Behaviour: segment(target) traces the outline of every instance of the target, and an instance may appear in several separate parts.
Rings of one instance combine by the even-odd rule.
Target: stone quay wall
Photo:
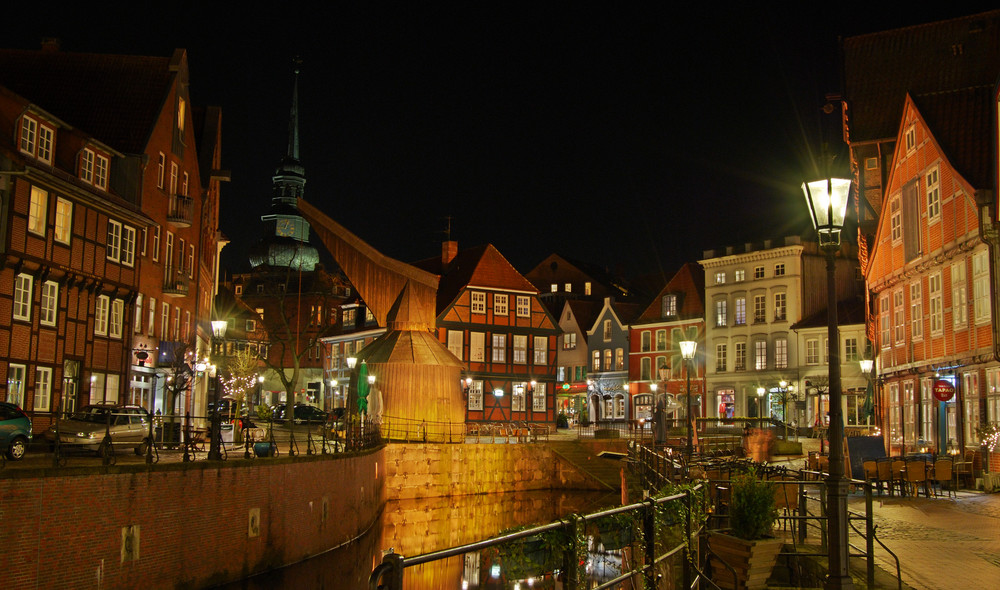
[[[243,578],[251,574],[305,559],[356,538],[375,523],[384,506],[384,447],[363,454],[210,462],[159,464],[150,469],[137,465],[8,471],[0,479],[0,546],[4,547],[5,565],[0,571],[0,588],[200,588]]]

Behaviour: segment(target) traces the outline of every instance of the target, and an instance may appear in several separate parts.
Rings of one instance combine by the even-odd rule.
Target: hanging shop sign
[[[933,394],[936,399],[942,402],[950,401],[955,396],[955,386],[950,382],[946,380],[936,380],[933,386]]]

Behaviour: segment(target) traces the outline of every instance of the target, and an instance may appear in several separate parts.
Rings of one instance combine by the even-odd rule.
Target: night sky
[[[188,49],[194,103],[223,107],[223,165],[232,170],[233,182],[223,187],[222,231],[233,241],[223,253],[223,264],[233,271],[245,270],[248,247],[262,235],[260,216],[269,210],[272,174],[286,148],[293,56],[302,56],[300,84],[301,158],[307,173],[306,198],[387,255],[406,261],[438,255],[451,216],[451,236],[463,247],[492,242],[523,273],[552,252],[632,273],[663,273],[668,279],[683,262],[699,259],[704,249],[798,233],[809,227],[799,185],[811,175],[824,141],[842,154],[838,113],[823,115],[824,95],[840,91],[837,38],[980,12],[992,8],[990,3],[899,8],[877,3],[798,3],[763,9],[746,3],[709,10],[622,10],[618,3],[585,8],[574,3],[486,4],[433,7],[367,3],[314,11],[292,3],[250,4],[231,9],[215,8],[157,14],[139,3],[94,6],[78,14],[58,13],[50,20],[9,18],[1,45],[37,49],[40,36],[59,36],[63,50],[169,56],[175,46]]]

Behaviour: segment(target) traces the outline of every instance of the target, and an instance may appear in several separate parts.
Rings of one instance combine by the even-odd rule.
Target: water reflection
[[[222,587],[226,590],[316,589],[321,590],[365,589],[370,571],[382,560],[382,551],[390,548],[404,555],[417,555],[489,538],[504,530],[515,526],[547,523],[569,514],[588,512],[620,502],[618,493],[539,491],[438,498],[427,500],[405,500],[388,502],[379,522],[368,533],[353,543],[300,563]],[[435,590],[446,588],[468,588],[499,588],[499,580],[484,574],[480,556],[470,554],[406,569],[405,584],[406,590]],[[547,585],[541,578],[535,587],[552,587],[551,579]]]

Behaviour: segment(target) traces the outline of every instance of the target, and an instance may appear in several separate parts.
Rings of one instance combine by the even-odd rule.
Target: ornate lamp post
[[[499,408],[501,416],[501,421],[503,421],[504,417],[502,405],[502,399],[504,396],[505,391],[501,388],[496,388],[493,392],[494,397],[495,401],[495,408]]]
[[[846,480],[843,449],[844,433],[841,404],[841,383],[836,289],[835,280],[835,254],[840,248],[840,235],[844,222],[851,180],[828,178],[821,180],[803,183],[803,189],[814,227],[817,232],[820,246],[826,254],[828,309],[828,338],[830,414],[830,431],[829,474],[827,479],[829,506],[828,512],[829,530],[829,574],[825,584],[828,589],[854,588],[849,569],[849,552],[847,532],[847,500],[848,484]]]
[[[686,446],[685,453],[688,464],[690,463],[693,452],[693,434],[692,415],[693,399],[691,395],[690,377],[693,366],[693,361],[697,347],[697,341],[689,340],[680,342],[681,353],[686,365],[686,384],[687,394],[685,418],[687,423],[686,428]]]
[[[756,389],[757,397],[758,428],[761,429],[763,428],[763,402],[766,391],[764,387],[761,386]]]

